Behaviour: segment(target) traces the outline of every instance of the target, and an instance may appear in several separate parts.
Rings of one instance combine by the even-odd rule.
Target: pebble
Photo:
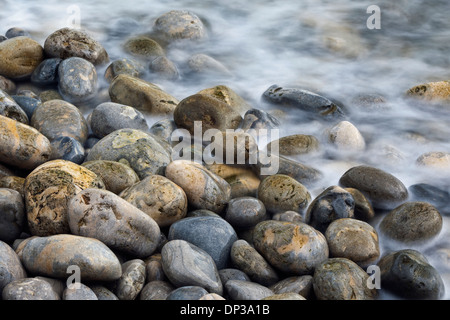
[[[52,278],[40,276],[37,276],[34,278],[43,280],[49,283],[52,287],[59,297],[62,297],[67,284],[65,280],[63,283],[63,280],[59,279]]]
[[[235,110],[241,114],[243,114],[252,109],[251,105],[246,101],[236,92],[228,86],[224,85],[218,85],[213,87],[204,89],[198,92],[198,94],[202,94],[209,95],[215,98],[224,102],[229,105]]]
[[[408,192],[405,186],[398,178],[387,172],[378,168],[364,165],[352,167],[342,175],[339,181],[339,184],[344,187],[349,187],[357,189],[363,193],[371,202],[374,208],[385,209],[391,209],[403,202],[408,198]]]
[[[161,252],[163,269],[166,275],[172,284],[177,287],[188,286],[199,286],[205,288],[208,292],[222,295],[223,287],[214,261],[207,252],[184,240],[171,240],[164,245]]]
[[[286,175],[276,174],[263,179],[261,182],[258,189],[258,199],[262,201],[267,211],[272,214],[289,210],[290,211],[295,211],[301,213],[306,210],[311,200],[311,195],[305,186],[296,180]]]
[[[18,192],[23,198],[24,196],[24,188],[25,178],[16,176],[2,176],[4,177],[0,177],[0,188],[6,188],[14,190]]]
[[[42,100],[26,96],[18,95],[14,95],[12,96],[11,96],[17,104],[26,114],[29,120],[30,119],[31,119],[34,112],[36,108],[42,104]],[[26,123],[22,121],[18,120],[19,121],[28,124],[28,120],[27,123]]]
[[[339,257],[346,258],[353,261],[361,267],[366,268],[370,265],[375,264],[380,256],[379,239],[377,231],[369,224],[363,221],[350,218],[343,218],[332,221],[326,230],[325,235],[328,245],[331,258],[332,257]]]
[[[214,261],[215,264],[219,270],[228,266],[230,259],[230,253],[232,245],[238,238],[236,233],[232,226],[225,220],[219,217],[188,217],[174,223],[170,226],[168,237],[169,240],[184,240],[194,245],[208,253]]]
[[[109,94],[112,102],[114,102],[130,106],[147,113],[154,115],[172,115],[179,101],[174,97],[157,86],[149,82],[124,74],[118,74],[111,83],[109,89]]]
[[[156,281],[161,280],[159,281],[166,280],[162,267],[161,260],[161,255],[160,253],[156,253],[144,260],[146,267],[146,282]]]
[[[377,296],[377,292],[375,288],[371,289],[367,286],[369,275],[361,268],[357,264],[350,260],[345,258],[330,258],[318,265],[313,276],[314,282],[313,286],[315,294],[318,300],[374,300]]]
[[[417,85],[407,90],[406,97],[412,98],[421,101],[431,103],[440,103],[444,102],[449,101],[450,97],[450,81],[438,81],[436,82],[431,82]]]
[[[149,68],[152,73],[157,75],[159,80],[159,78],[167,80],[173,80],[171,81],[177,80],[180,76],[180,74],[177,67],[175,63],[164,56],[158,56],[158,57],[152,60],[149,65]]]
[[[173,290],[166,298],[166,300],[198,300],[209,292],[204,289],[204,288],[197,286],[184,286]]]
[[[432,239],[438,235],[442,229],[443,225],[443,220],[441,215],[437,209],[432,205],[426,202],[407,202],[397,207],[384,216],[379,226],[381,233],[389,238],[406,243],[417,242],[421,242]]]
[[[0,115],[0,162],[14,166],[23,169],[31,170],[49,160],[51,153],[51,148],[50,141],[42,134],[34,128],[9,118]]]
[[[0,76],[0,89],[9,94],[13,94],[16,90],[16,86],[14,82],[7,78],[1,75]]]
[[[31,75],[31,82],[38,85],[44,86],[58,84],[58,70],[59,66],[63,59],[57,58],[50,58],[42,61],[36,68]]]
[[[386,110],[389,109],[389,104],[387,98],[382,95],[378,93],[364,93],[354,96],[351,100],[351,104],[355,106],[359,110],[369,112]]]
[[[209,55],[201,53],[192,55],[188,60],[187,63],[191,73],[202,76],[213,76],[223,78],[228,78],[232,76],[232,74],[225,65],[224,65],[219,61]]]
[[[120,129],[113,132],[96,143],[92,148],[84,161],[105,160],[116,161],[123,163],[131,167],[136,173],[141,180],[150,175],[164,173],[164,167],[170,163],[171,153],[162,143],[157,137],[143,131],[134,129]]]
[[[261,181],[254,173],[249,171],[250,172],[239,175],[229,177],[225,179],[229,184],[231,188],[231,199],[242,197],[257,197],[257,191],[259,187]]]
[[[81,103],[90,100],[97,93],[98,81],[96,68],[92,63],[82,58],[76,57],[72,57],[64,60],[59,64],[58,71],[58,88],[61,95],[64,99],[73,103]]]
[[[0,240],[0,294],[6,286],[13,281],[22,279],[27,277],[27,274],[18,256],[14,250],[6,243]]]
[[[240,197],[236,198],[232,198],[228,204],[224,218],[235,228],[246,228],[254,226],[260,222],[269,219],[269,216],[266,211],[264,204],[259,199],[252,197]]]
[[[317,196],[310,204],[305,215],[305,222],[323,233],[324,233],[330,223],[337,219],[346,218],[354,218],[354,212],[355,202],[351,194],[344,189],[338,186],[330,186]]]
[[[57,90],[49,89],[50,90],[46,90],[42,91],[39,95],[39,99],[41,100],[41,104],[42,103],[52,100],[63,100],[62,96],[61,96]]]
[[[168,164],[165,171],[165,176],[183,189],[186,194],[188,200],[189,206],[195,209],[206,209],[219,214],[225,210],[226,206],[230,199],[231,195],[231,189],[229,184],[223,179],[213,173],[200,164],[186,160],[175,160]]]
[[[59,234],[46,237],[33,237],[26,241],[20,254],[22,262],[26,270],[32,274],[36,274],[56,278],[66,278],[68,274],[67,270],[69,266],[78,266],[80,269],[80,277],[82,282],[87,281],[111,281],[119,279],[122,275],[121,264],[116,256],[105,244],[98,240],[69,234]]]
[[[84,162],[81,165],[94,173],[101,178],[105,185],[106,189],[116,194],[118,194],[127,188],[132,186],[140,181],[138,176],[134,170],[130,167],[120,162],[115,161],[103,160],[96,160],[92,161]]]
[[[160,227],[166,227],[179,220],[184,218],[187,213],[187,208],[188,204],[186,195],[183,189],[167,178],[159,175],[153,175],[147,177],[139,182],[122,191],[119,195],[125,200],[144,212],[156,221]]]
[[[73,162],[73,163],[80,164],[84,161],[85,155],[85,150],[83,146],[79,141],[72,137],[63,136],[54,139],[51,143],[52,152],[50,159],[53,160],[60,159]]]
[[[320,120],[333,121],[341,119],[344,117],[344,113],[341,107],[337,105],[327,98],[307,90],[296,88],[284,88],[277,85],[272,85],[264,92],[262,97],[264,101],[268,102],[275,105],[286,108],[290,108],[303,111],[311,118]]]
[[[78,287],[69,288],[67,287],[64,291],[62,295],[62,300],[77,300],[75,301],[82,300],[99,300],[93,290],[86,285],[82,283],[77,283]]]
[[[417,299],[436,300],[443,297],[445,290],[443,281],[437,270],[430,264],[423,254],[415,250],[409,249],[391,252],[382,257],[378,264],[381,271],[381,279],[382,287],[406,299]]]
[[[29,32],[23,29],[17,27],[13,27],[9,29],[8,29],[5,34],[5,37],[9,39],[16,37],[24,36],[26,37],[30,37],[30,36]]]
[[[20,107],[14,99],[5,92],[4,91],[0,89],[0,115],[7,117],[20,122],[24,124],[28,124],[29,120],[27,115],[24,110]]]
[[[120,300],[135,300],[143,288],[145,284],[145,264],[143,260],[137,259],[132,259],[122,264],[122,276],[117,280],[115,284],[115,288],[114,292],[119,299]]]
[[[319,231],[308,225],[300,222],[294,223],[269,220],[260,223],[256,226],[253,232],[253,243],[255,247],[269,263],[279,271],[298,275],[311,274],[317,266],[329,256],[329,249],[325,237]]]
[[[375,212],[370,201],[357,189],[353,188],[344,188],[344,190],[350,193],[353,198],[355,203],[354,210],[354,218],[360,220],[368,222],[369,221],[373,219],[375,215]]]
[[[21,80],[30,77],[36,67],[41,63],[44,58],[44,51],[40,44],[34,40],[24,36],[19,36],[0,42],[0,74],[5,77],[15,80]]]
[[[237,280],[229,280],[225,285],[226,290],[228,294],[232,300],[260,300],[273,295],[274,293],[268,288],[260,284],[253,282]]]
[[[230,254],[232,263],[239,269],[249,276],[252,281],[268,287],[278,282],[279,278],[276,272],[258,251],[250,245],[247,241],[240,239],[233,243]]]
[[[266,130],[278,128],[280,124],[279,120],[268,112],[258,109],[252,108],[245,112],[241,128],[244,130],[252,129],[257,130],[265,129]]]
[[[158,280],[154,280],[146,284],[143,288],[140,293],[140,300],[166,300],[170,293],[175,289],[169,282],[165,281]]]
[[[20,193],[14,190],[2,187],[0,190],[0,240],[8,243],[12,242],[19,237],[23,230],[26,223],[25,207],[22,196]]]
[[[138,78],[144,74],[144,67],[138,62],[132,59],[123,58],[121,59],[115,60],[106,68],[104,76],[108,83],[112,82],[117,75],[123,74],[128,75],[132,77]]]
[[[286,136],[271,142],[266,146],[268,152],[271,152],[274,144],[278,143],[278,154],[286,156],[291,156],[309,154],[319,151],[319,140],[315,137],[311,135],[299,134],[294,135]]]
[[[101,285],[91,285],[90,287],[97,297],[98,300],[119,300],[117,296],[115,294],[105,287]]]
[[[313,277],[310,275],[304,275],[302,276],[293,276],[285,278],[276,283],[269,287],[275,294],[292,293],[296,293],[306,298],[311,297],[313,292]]]
[[[221,296],[214,293],[209,293],[203,296],[199,299],[197,300],[227,300]]]
[[[154,31],[162,36],[165,40],[170,41],[185,39],[190,40],[199,40],[207,37],[207,32],[203,23],[197,15],[187,10],[172,10],[158,17],[153,26]]]
[[[450,152],[445,152],[435,151],[433,152],[428,152],[421,155],[417,158],[416,163],[420,166],[432,169],[434,169],[443,174],[448,176],[450,171]]]
[[[66,59],[72,57],[80,57],[96,65],[101,65],[106,63],[110,60],[108,54],[102,45],[96,40],[92,38],[89,34],[84,31],[70,28],[63,28],[54,32],[47,37],[44,44],[44,49],[47,56],[54,58]]]
[[[11,282],[3,289],[2,296],[2,300],[61,300],[60,296],[54,291],[51,285],[47,282],[41,279],[35,278],[23,278]]]
[[[204,134],[207,129],[216,129],[222,131],[226,131],[226,129],[237,129],[242,120],[241,115],[229,105],[222,101],[205,94],[194,94],[180,101],[176,107],[173,114],[176,125],[180,128],[185,128],[192,134],[194,134],[194,126],[196,121],[201,121],[202,127],[202,134]]]
[[[306,300],[304,297],[296,293],[284,293],[280,294],[275,294],[271,296],[261,299],[263,300]]]
[[[364,138],[359,131],[351,122],[347,121],[342,121],[333,126],[329,131],[329,139],[330,143],[336,147],[340,151],[352,151],[357,152],[365,150],[366,144]]]
[[[171,142],[172,134],[177,128],[175,123],[173,119],[169,119],[165,118],[167,119],[163,119],[156,122],[150,127],[149,132],[165,141]]]
[[[45,163],[38,167],[26,177],[24,187],[28,226],[32,235],[45,236],[61,233],[70,233],[67,208],[71,198],[82,190],[88,188],[104,188],[104,184],[96,174],[72,162],[63,160],[53,160]]]
[[[83,144],[87,140],[88,134],[88,125],[81,111],[74,105],[63,100],[52,100],[43,103],[36,109],[30,122],[30,125],[37,129],[51,141],[57,138],[65,136],[74,138]]]
[[[156,249],[160,239],[160,229],[156,222],[145,213],[113,193],[109,191],[99,189],[89,188],[81,191],[71,198],[68,204],[67,210],[68,214],[68,223],[72,234],[98,239],[107,245],[111,248],[134,256],[143,258],[151,255]]]
[[[124,47],[125,52],[129,53],[135,57],[140,59],[152,61],[154,59],[158,57],[165,56],[164,49],[160,46],[158,42],[148,37],[144,36],[136,36],[130,38],[125,42]]]
[[[234,280],[251,281],[249,276],[244,272],[239,269],[233,268],[225,268],[219,270],[219,275],[221,280],[224,285],[230,280]]]

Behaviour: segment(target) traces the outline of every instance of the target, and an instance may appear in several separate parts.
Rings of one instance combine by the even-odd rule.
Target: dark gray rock
[[[25,278],[12,281],[3,289],[2,296],[3,300],[62,300],[53,289],[51,285],[47,282],[41,279],[35,278]]]
[[[260,222],[268,219],[269,217],[266,211],[264,204],[259,199],[252,197],[240,197],[229,200],[231,201],[228,204],[226,213],[224,218],[235,228],[245,228],[254,226]]]
[[[31,76],[31,80],[34,84],[45,86],[50,85],[57,84],[58,80],[58,70],[59,66],[63,59],[57,58],[49,58],[51,59],[46,59],[41,62],[33,72]]]
[[[37,107],[41,105],[41,100],[34,98],[22,95],[15,95],[11,96],[15,101],[27,115],[28,119],[31,119],[34,112]]]
[[[354,218],[360,220],[368,222],[369,221],[375,216],[375,212],[371,203],[364,195],[362,192],[357,189],[353,188],[344,188],[345,190],[351,194],[355,202],[354,213]]]
[[[172,240],[178,239],[187,241],[204,250],[212,257],[218,269],[222,269],[227,266],[230,258],[230,251],[233,244],[237,239],[237,234],[231,225],[222,218],[210,217],[192,217],[183,219],[176,222],[171,225],[169,230],[168,237],[169,241]]]
[[[0,89],[0,115],[10,118],[25,124],[28,124],[29,120],[28,116],[27,115],[23,109],[17,104],[15,100],[4,91]]]
[[[145,270],[145,264],[143,260],[138,259],[134,259],[126,262],[122,265],[122,275],[120,279],[115,282],[115,288],[114,292],[120,300],[135,300],[138,296],[145,284],[146,273]]]
[[[291,293],[295,293],[299,294],[307,299],[313,295],[313,277],[310,275],[305,275],[303,276],[298,276],[288,277],[284,279],[269,287],[275,294]]]
[[[141,291],[140,296],[140,300],[166,300],[166,299],[171,292],[175,289],[169,282],[165,281],[157,280],[153,280],[155,281],[148,282]]]
[[[97,73],[94,65],[88,61],[78,57],[72,57],[61,62],[58,68],[58,86],[60,94],[64,99],[73,103],[78,103],[86,101],[92,98],[96,93],[98,84]]]
[[[26,218],[24,202],[22,196],[18,191],[7,188],[0,188],[0,240],[9,243],[13,241],[18,238],[23,230],[26,223]]]
[[[177,129],[177,127],[175,123],[172,119],[163,119],[157,122],[156,122],[150,127],[149,132],[154,135],[166,141],[171,142],[171,139],[173,131]]]
[[[197,286],[183,286],[172,291],[166,298],[166,300],[198,300],[209,292],[204,289],[204,288]]]
[[[227,281],[232,280],[234,280],[251,281],[250,277],[244,272],[239,269],[231,268],[227,268],[219,270],[219,275],[222,282],[225,285]]]
[[[73,287],[67,287],[64,291],[62,295],[62,300],[99,300],[93,290],[84,284],[82,283],[72,284]]]
[[[9,245],[2,241],[0,241],[0,292],[2,292],[5,286],[6,286],[11,282],[17,280],[23,279],[27,276],[26,272],[22,265],[20,260],[16,253]]]
[[[30,33],[27,31],[21,28],[17,27],[13,27],[9,29],[8,29],[5,34],[5,37],[9,39],[12,38],[21,36],[30,37]]]
[[[85,156],[85,150],[83,146],[79,141],[72,137],[62,136],[63,137],[56,138],[51,141],[51,146],[52,152],[50,158],[51,160],[60,159],[73,162],[77,164],[83,163]]]
[[[91,285],[90,287],[97,297],[98,300],[119,300],[117,296],[115,294],[105,287],[101,285]]]
[[[257,130],[262,129],[267,129],[267,130],[271,129],[278,128],[280,124],[279,120],[272,115],[263,110],[257,109],[251,109],[246,111],[242,124],[242,129],[244,130],[253,129]]]
[[[161,254],[160,253],[156,253],[144,260],[146,267],[146,282],[159,281],[167,280],[166,279],[164,272],[162,268],[161,258]]]
[[[274,294],[270,289],[264,286],[254,282],[245,281],[237,280],[229,280],[225,285],[226,290],[228,294],[232,300],[260,300]]]

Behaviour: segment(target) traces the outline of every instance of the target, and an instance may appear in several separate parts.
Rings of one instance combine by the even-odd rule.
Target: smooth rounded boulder
[[[19,36],[0,42],[0,74],[4,76],[15,80],[29,77],[37,66],[44,60],[44,51],[40,44],[31,38],[23,36]]]

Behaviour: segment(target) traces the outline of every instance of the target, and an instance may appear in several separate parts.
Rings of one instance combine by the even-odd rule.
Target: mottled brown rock
[[[81,165],[94,173],[101,178],[105,185],[106,189],[116,194],[118,194],[127,188],[132,186],[140,181],[138,176],[134,170],[130,167],[122,163],[116,161],[102,160],[95,160],[82,163]]]
[[[118,103],[131,106],[141,111],[156,115],[171,115],[174,111],[178,103],[178,100],[155,85],[146,81],[123,74],[119,74],[111,83],[109,89],[109,94],[112,102]]]
[[[184,39],[197,40],[205,38],[207,35],[206,30],[202,22],[197,15],[189,11],[183,10],[172,10],[158,17],[154,24],[153,29],[165,39],[169,41]]]
[[[17,104],[15,100],[4,91],[0,88],[0,115],[2,115],[18,121],[25,124],[28,124],[29,119],[27,115],[23,109]]]
[[[418,85],[411,88],[406,92],[406,96],[417,99],[427,102],[435,102],[439,103],[444,102],[448,103],[450,100],[450,81],[439,81],[435,82],[431,82]]]
[[[144,36],[136,36],[127,40],[124,45],[124,48],[127,53],[129,53],[138,58],[152,60],[160,56],[164,56],[165,52],[158,42],[148,37]]]
[[[20,36],[0,42],[0,74],[8,78],[15,79],[20,79],[29,77],[37,66],[41,63],[44,58],[44,51],[40,44],[34,40],[24,36]]]
[[[34,128],[9,118],[0,115],[0,161],[3,163],[29,170],[33,169],[50,159],[51,149],[50,141],[42,134]]]
[[[144,286],[145,282],[145,265],[143,261],[139,259],[132,259],[122,264],[122,275],[120,279],[116,281],[114,291],[119,300],[135,300],[141,291]]]
[[[104,76],[108,83],[112,82],[114,78],[120,74],[125,74],[134,77],[138,78],[144,73],[144,68],[141,64],[136,61],[124,58],[114,61],[106,68]]]
[[[120,196],[131,204],[144,212],[156,221],[160,227],[165,227],[185,217],[187,212],[187,198],[183,189],[167,178],[159,175],[152,175],[133,185],[120,193]]]
[[[261,300],[306,300],[304,297],[299,294],[295,293],[283,293],[279,294],[275,294],[264,298]]]
[[[53,160],[41,165],[27,176],[24,187],[25,193],[25,201],[27,212],[28,225],[33,235],[46,236],[61,233],[70,233],[68,221],[67,210],[68,203],[71,198],[82,190],[88,188],[104,188],[104,183],[96,174],[89,170],[72,162],[61,160]]]
[[[375,216],[375,213],[371,203],[370,202],[358,189],[352,188],[344,188],[345,190],[351,194],[355,202],[354,215],[355,218],[364,221],[368,222],[369,221]]]
[[[274,143],[278,143],[278,151],[280,155],[289,156],[307,154],[315,152],[319,150],[319,140],[315,137],[311,135],[300,134],[291,135],[279,138],[276,142],[270,142],[266,147],[268,152],[272,152],[272,147]],[[276,152],[275,148],[273,152]]]
[[[44,103],[37,107],[31,119],[30,124],[49,139],[51,141],[59,137],[68,136],[77,140],[83,144],[86,140],[88,136],[88,128],[87,123],[81,111],[75,106],[63,100],[52,100]]]
[[[252,108],[251,105],[240,96],[231,88],[225,85],[218,85],[213,87],[201,90],[197,93],[209,95],[226,103],[232,107],[235,110],[242,114],[243,114],[247,111]]]

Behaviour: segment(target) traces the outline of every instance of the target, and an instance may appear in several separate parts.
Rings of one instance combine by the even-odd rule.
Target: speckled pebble
[[[166,299],[171,292],[175,289],[172,284],[166,281],[157,280],[153,280],[155,281],[148,282],[143,288],[140,293],[140,300],[166,300]]]
[[[237,280],[229,280],[225,285],[226,290],[229,296],[234,300],[260,300],[267,297],[272,296],[274,293],[268,288],[264,286],[254,282],[245,281]]]
[[[82,283],[78,283],[76,284],[72,284],[73,287],[67,287],[64,291],[62,295],[62,300],[99,300],[93,290],[84,284]]]
[[[138,259],[134,259],[126,262],[122,265],[122,275],[119,280],[117,280],[115,284],[115,288],[114,292],[120,300],[135,300],[138,296],[145,284],[145,279],[146,275],[145,270],[145,264],[143,260]]]
[[[169,293],[167,297],[166,296],[166,300],[198,300],[209,292],[204,289],[204,288],[197,286],[184,286],[176,289]]]

